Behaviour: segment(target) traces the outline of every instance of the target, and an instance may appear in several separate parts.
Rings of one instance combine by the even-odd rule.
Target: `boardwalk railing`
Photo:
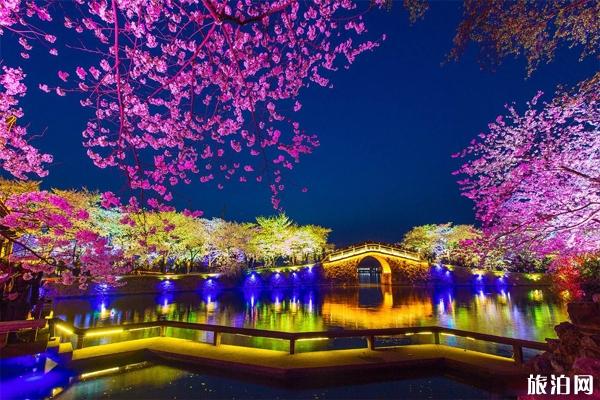
[[[51,336],[55,336],[56,332],[76,336],[75,347],[79,349],[83,348],[85,337],[99,337],[117,334],[125,334],[129,332],[147,329],[159,329],[159,336],[166,336],[168,327],[208,332],[213,333],[211,345],[220,346],[222,334],[228,334],[285,340],[289,342],[289,354],[295,354],[297,341],[309,340],[347,338],[365,338],[368,349],[375,350],[375,338],[384,337],[403,335],[408,336],[416,334],[421,335],[432,335],[434,344],[440,344],[440,336],[452,336],[512,346],[513,352],[512,357],[517,364],[523,364],[523,348],[545,351],[549,349],[547,343],[504,337],[437,326],[406,327],[373,329],[316,331],[308,332],[288,332],[207,324],[165,320],[125,324],[105,327],[83,328],[76,327],[58,318],[50,319]]]
[[[47,322],[46,319],[33,319],[31,320],[26,320],[6,321],[0,322],[0,348],[2,348],[7,344],[8,334],[12,332],[19,332],[25,330],[34,330],[35,332],[34,340],[37,340],[38,330],[44,328]]]
[[[338,250],[332,252],[326,255],[324,262],[332,262],[351,257],[370,251],[378,252],[386,255],[404,258],[416,261],[421,261],[420,256],[416,253],[408,252],[394,246],[387,244],[371,242],[367,242]]]

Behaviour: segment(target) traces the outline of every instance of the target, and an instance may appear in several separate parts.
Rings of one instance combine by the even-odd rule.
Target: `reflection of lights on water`
[[[173,282],[167,278],[167,279],[161,281],[160,283],[160,287],[161,291],[171,290],[173,287]]]
[[[568,290],[564,290],[559,293],[559,294],[562,299],[566,301],[570,300],[572,296],[571,292]]]
[[[282,308],[282,305],[280,301],[279,296],[276,296],[275,299],[275,301],[273,305],[273,309],[277,312],[280,312]]]
[[[504,304],[508,303],[507,302],[507,296],[506,292],[502,289],[501,289],[498,297],[500,302]]]
[[[215,311],[217,303],[218,302],[214,301],[211,295],[208,295],[206,299],[206,306],[207,312],[209,312],[211,313]]]
[[[169,311],[169,306],[168,299],[165,298],[162,305],[161,310],[161,311],[163,314],[167,314]]]
[[[440,299],[438,306],[439,312],[440,314],[444,314],[445,312],[445,305],[442,299]]]
[[[483,302],[486,301],[486,297],[483,291],[484,290],[479,290],[477,296],[479,300]]]
[[[114,309],[107,310],[104,300],[100,305],[99,315],[100,319],[105,319],[110,317],[114,317],[116,313],[116,310]]]
[[[531,300],[538,301],[543,301],[543,292],[539,289],[534,289],[536,290],[531,290],[529,293],[529,297]]]
[[[295,299],[290,302],[290,310],[292,313],[296,313],[298,311],[299,307],[298,308],[299,304],[298,304]]]
[[[252,308],[254,307],[255,303],[255,298],[253,294],[250,299],[250,304]]]
[[[108,289],[108,284],[104,283],[99,283],[97,286],[97,291],[102,292],[100,293],[105,293]]]

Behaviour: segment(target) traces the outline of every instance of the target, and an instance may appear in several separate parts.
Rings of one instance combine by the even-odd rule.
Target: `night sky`
[[[474,47],[457,63],[441,64],[451,47],[455,29],[461,17],[460,3],[434,2],[425,19],[411,27],[400,3],[396,2],[391,12],[372,13],[366,17],[371,34],[387,33],[388,38],[378,50],[361,56],[349,70],[341,70],[333,76],[334,90],[310,87],[299,98],[304,104],[297,118],[307,132],[319,134],[321,145],[313,155],[307,156],[288,178],[288,190],[282,197],[286,213],[300,224],[318,224],[333,229],[331,240],[338,245],[367,240],[395,242],[412,226],[429,223],[475,223],[471,201],[460,196],[455,176],[450,175],[460,163],[449,156],[464,147],[499,114],[504,112],[503,105],[513,101],[521,106],[540,89],[551,95],[558,84],[572,85],[589,76],[597,69],[597,61],[591,58],[579,63],[577,51],[561,50],[552,64],[541,66],[530,79],[525,79],[525,59],[506,60],[494,71],[480,69]],[[55,156],[50,175],[44,182],[45,187],[123,190],[123,177],[116,169],[100,170],[93,166],[81,144],[81,133],[89,112],[78,107],[78,96],[60,97],[43,93],[35,88],[40,80],[56,82],[55,65],[48,69],[48,63],[59,61],[40,52],[27,62],[29,94],[22,102],[31,131],[40,132],[45,128],[47,133],[34,141],[35,145]],[[239,221],[253,220],[255,216],[273,214],[268,187],[256,184],[231,184],[221,191],[212,186],[196,183],[175,190],[175,206],[204,210],[207,217],[217,216]],[[13,41],[1,43],[2,56],[8,65],[21,64]],[[83,59],[66,59],[67,64],[88,65]],[[303,186],[309,187],[308,193],[300,193]]]

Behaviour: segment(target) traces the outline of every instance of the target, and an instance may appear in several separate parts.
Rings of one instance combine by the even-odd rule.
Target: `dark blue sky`
[[[550,94],[559,83],[572,85],[591,75],[599,67],[593,58],[578,63],[576,51],[560,51],[554,63],[542,66],[526,81],[524,59],[505,60],[495,72],[480,70],[475,49],[471,49],[458,63],[441,64],[450,47],[455,28],[461,16],[460,3],[434,2],[425,19],[411,27],[399,1],[391,11],[368,15],[367,20],[371,34],[387,32],[388,40],[375,52],[362,55],[349,70],[341,70],[333,77],[334,89],[310,88],[301,95],[303,106],[298,118],[305,129],[320,136],[321,145],[313,155],[306,157],[287,179],[296,185],[283,195],[283,204],[288,215],[298,222],[317,224],[333,228],[332,240],[339,245],[365,240],[398,241],[411,226],[429,223],[475,223],[471,202],[461,197],[451,172],[458,167],[458,161],[450,158],[451,154],[461,149],[503,110],[503,105],[514,100],[521,106],[540,89]],[[56,161],[44,183],[46,187],[68,188],[85,186],[91,189],[116,190],[122,187],[122,177],[117,170],[99,170],[93,166],[81,144],[81,133],[88,115],[78,107],[77,96],[60,98],[43,94],[33,88],[22,103],[33,131],[47,128],[47,134],[34,143],[43,150],[54,154]],[[238,221],[253,220],[255,216],[273,213],[267,187],[253,184],[233,184],[220,191],[197,183],[176,191],[176,206],[204,210],[207,216],[219,216]],[[27,66],[30,87],[57,69],[46,64],[57,59],[38,55]],[[11,50],[6,41],[1,45],[2,56],[10,66],[16,61],[14,44]],[[300,193],[301,186],[308,186],[308,193]]]

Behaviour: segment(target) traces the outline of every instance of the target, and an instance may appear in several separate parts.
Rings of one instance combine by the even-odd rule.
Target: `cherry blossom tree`
[[[58,84],[40,83],[40,89],[60,95],[78,94],[82,106],[93,108],[94,116],[83,130],[84,144],[91,159],[99,168],[116,167],[127,175],[131,188],[154,191],[158,196],[143,199],[151,206],[156,206],[160,199],[168,201],[172,198],[171,187],[181,182],[190,183],[195,175],[200,182],[218,181],[219,189],[225,181],[261,181],[267,175],[274,207],[279,208],[278,194],[284,189],[283,173],[319,145],[316,136],[303,131],[292,115],[302,107],[297,98],[302,89],[312,84],[331,88],[330,73],[351,64],[359,54],[378,46],[379,41],[367,39],[363,14],[373,8],[382,7],[383,1],[360,4],[349,0],[329,0],[307,3],[290,0],[253,2],[201,0],[164,2],[117,0],[92,0],[57,5],[54,1],[31,2],[11,1],[0,12],[0,33],[16,38],[22,48],[22,58],[29,59],[33,45],[45,45],[54,56],[64,32],[46,33],[57,24],[48,24],[54,17],[63,20],[63,26],[79,39],[70,46],[79,48],[91,63],[75,67],[74,71],[57,70]],[[29,172],[45,174],[38,166],[30,172],[23,163],[3,166],[22,178]],[[14,95],[24,95],[25,87],[18,84],[22,76],[21,70],[6,70],[11,74],[10,85],[20,85]],[[38,163],[49,162],[48,156],[42,156]],[[30,148],[27,158],[36,154]]]
[[[453,41],[454,47],[450,53],[450,59],[458,59],[471,42],[479,45],[481,62],[484,66],[493,67],[507,57],[523,55],[527,61],[527,72],[529,76],[541,63],[547,63],[553,61],[557,49],[561,46],[580,49],[581,58],[597,55],[600,47],[600,3],[595,0],[581,0],[571,1],[557,0],[535,1],[515,1],[493,0],[486,1],[464,0],[463,5],[464,17],[458,27]]]
[[[286,251],[284,252],[286,257],[288,257],[291,263],[294,264],[311,260],[315,261],[319,260],[323,253],[328,248],[327,237],[332,230],[314,225],[310,225],[298,226],[292,225],[283,246]]]
[[[466,263],[470,265],[474,255],[474,247],[470,244],[480,239],[481,232],[472,225],[454,225],[450,223],[444,224],[431,224],[418,226],[414,227],[406,233],[399,245],[408,250],[418,253],[422,257],[431,261],[439,261],[443,260],[449,262]]]
[[[249,243],[254,234],[255,228],[253,224],[249,223],[236,223],[217,218],[210,220],[205,220],[206,227],[208,236],[206,246],[205,258],[207,262],[209,270],[222,273],[227,276],[233,276],[239,274],[242,268],[251,256],[251,251],[249,247]]]
[[[531,75],[541,63],[552,62],[559,47],[578,48],[581,59],[590,56],[597,56],[600,45],[600,4],[595,0],[577,0],[573,1],[557,0],[536,1],[474,0],[464,0],[462,4],[463,18],[457,27],[453,42],[454,46],[447,57],[451,60],[458,60],[470,44],[476,44],[480,53],[480,62],[484,68],[493,68],[509,56],[524,56],[527,62],[527,76]],[[404,0],[404,5],[408,11],[412,23],[424,16],[429,7],[429,0]],[[386,0],[386,6],[391,8],[392,0]]]
[[[251,245],[258,259],[263,260],[266,266],[274,266],[277,258],[291,255],[291,248],[288,244],[293,229],[295,229],[295,225],[291,219],[282,213],[276,216],[270,217],[256,217],[257,227],[257,231],[251,240]]]
[[[18,105],[19,98],[24,96],[27,89],[23,82],[24,76],[23,71],[19,68],[8,68],[2,65],[0,73],[0,170],[5,170],[17,178],[25,180],[28,174],[32,174],[42,177],[48,174],[45,165],[53,160],[49,154],[43,154],[29,143],[29,136],[26,127],[19,125],[18,120],[24,118],[24,112]]]
[[[474,200],[478,219],[482,221],[485,233],[492,241],[513,249],[531,251],[541,256],[559,253],[563,255],[598,251],[600,247],[600,117],[598,98],[600,91],[600,73],[583,83],[574,92],[560,91],[550,102],[541,103],[541,92],[529,103],[525,112],[519,112],[514,105],[508,106],[508,115],[499,117],[488,126],[489,131],[481,134],[464,150],[454,156],[466,158],[466,163],[456,172],[467,176],[459,182],[464,196]]]
[[[116,275],[124,273],[127,269],[127,264],[120,251],[111,247],[107,238],[84,226],[91,216],[86,209],[75,206],[64,197],[46,191],[28,192],[11,196],[4,202],[9,212],[0,219],[0,224],[10,230],[12,234],[8,234],[3,229],[0,233],[4,238],[14,243],[14,251],[9,257],[11,271],[22,276],[24,280],[32,279],[34,274],[59,274],[63,283],[70,284],[76,281],[84,288],[90,280],[114,283]]]

